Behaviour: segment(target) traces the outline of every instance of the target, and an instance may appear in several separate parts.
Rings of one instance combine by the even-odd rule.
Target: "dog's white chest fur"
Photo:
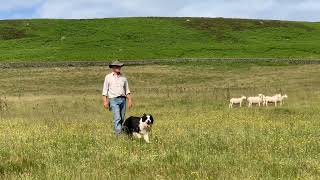
[[[149,125],[145,122],[142,121],[142,119],[141,117],[139,124],[139,129],[140,129],[139,133],[135,132],[132,134],[136,137],[139,138],[143,137],[146,142],[149,143],[149,134],[150,128],[148,128]]]

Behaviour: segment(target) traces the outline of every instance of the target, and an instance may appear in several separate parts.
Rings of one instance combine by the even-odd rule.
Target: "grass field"
[[[205,63],[201,64],[189,63],[181,63],[174,66],[164,65],[132,66],[125,67],[125,73],[129,79],[134,100],[134,108],[128,111],[127,115],[139,115],[145,112],[152,113],[155,119],[150,145],[138,140],[130,140],[124,136],[117,138],[113,137],[111,114],[102,108],[100,97],[103,80],[108,69],[103,67],[61,68],[35,68],[1,69],[0,80],[0,108],[0,179],[32,179],[36,178],[67,179],[180,179],[314,179],[320,178],[320,147],[319,143],[320,107],[320,65],[290,65],[283,63]],[[264,94],[271,95],[278,92],[287,93],[289,97],[282,107],[229,109],[227,99],[231,96]]]
[[[320,23],[276,21],[212,18],[153,18],[119,18],[84,20],[51,20],[47,19],[37,20],[0,20],[0,61],[57,61],[84,60],[89,61],[122,59],[123,60],[182,58],[211,58],[232,57],[241,58],[289,58],[320,59]]]

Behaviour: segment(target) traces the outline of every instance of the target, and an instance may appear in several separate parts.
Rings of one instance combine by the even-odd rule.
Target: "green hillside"
[[[252,57],[267,58],[295,58],[320,59],[320,23],[295,22],[252,20],[213,18],[112,18],[110,19],[76,20],[4,20],[0,21],[0,61],[54,60],[58,61],[71,60],[103,60],[120,59],[124,60],[151,59],[179,58],[230,57],[237,57],[248,58]]]

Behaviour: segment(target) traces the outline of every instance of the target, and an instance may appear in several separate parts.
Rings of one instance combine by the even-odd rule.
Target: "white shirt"
[[[106,75],[103,87],[102,95],[105,96],[107,96],[109,98],[113,98],[121,96],[126,96],[131,93],[130,92],[128,84],[127,78],[120,74],[121,75],[118,75],[113,72],[107,75]]]

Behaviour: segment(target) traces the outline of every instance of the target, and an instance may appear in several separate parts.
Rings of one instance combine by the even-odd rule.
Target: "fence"
[[[126,65],[140,65],[165,64],[185,62],[245,62],[249,63],[260,62],[284,63],[293,64],[320,64],[320,60],[314,59],[315,60],[307,59],[286,59],[266,58],[179,58],[175,59],[166,59],[144,60],[124,60]],[[0,62],[0,68],[11,68],[34,67],[76,67],[99,66],[108,66],[111,60],[107,60],[105,61],[84,61],[50,62],[44,62],[40,61],[36,62]]]

